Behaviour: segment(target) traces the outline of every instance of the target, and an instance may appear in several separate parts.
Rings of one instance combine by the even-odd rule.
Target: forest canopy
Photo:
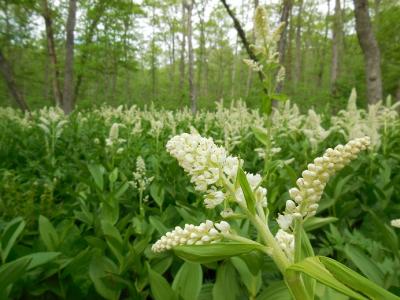
[[[285,68],[285,77],[280,90],[303,110],[313,107],[319,110],[337,111],[344,106],[352,88],[357,88],[359,105],[366,106],[372,93],[368,88],[367,77],[372,76],[374,82],[381,81],[380,98],[384,99],[389,95],[396,99],[400,99],[400,6],[396,0],[354,1],[346,0],[224,1],[210,0],[156,1],[103,0],[61,1],[7,0],[0,3],[0,52],[2,76],[0,76],[0,105],[33,109],[48,106],[70,102],[64,109],[70,111],[74,106],[87,107],[104,103],[115,106],[123,104],[140,106],[153,104],[159,107],[175,108],[195,102],[197,108],[206,108],[223,99],[225,104],[242,98],[250,107],[258,107],[263,93],[262,85],[255,74],[242,60],[250,58],[235,25],[240,25],[249,44],[254,43],[253,17],[256,6],[265,4],[271,27],[277,27],[283,20],[284,26],[279,48],[280,62]],[[374,65],[380,67],[381,79],[375,81],[376,73],[365,69],[375,61],[370,58],[377,53],[364,52],[358,33],[369,27],[361,22],[357,30],[356,6],[364,5],[379,56]]]

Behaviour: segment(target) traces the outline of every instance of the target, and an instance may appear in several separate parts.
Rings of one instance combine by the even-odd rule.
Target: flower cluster
[[[215,223],[212,221],[208,220],[198,226],[187,224],[182,228],[178,226],[172,231],[168,232],[157,241],[152,247],[152,251],[157,253],[172,249],[174,247],[182,245],[199,245],[213,243],[220,241],[223,237],[223,234],[227,234],[230,230],[230,226],[227,222],[223,221],[219,223]]]
[[[363,137],[351,141],[344,146],[340,144],[333,149],[327,149],[323,156],[315,159],[313,164],[309,164],[307,170],[303,171],[302,178],[297,179],[297,188],[293,188],[288,191],[292,200],[287,200],[284,215],[279,215],[277,221],[280,227],[284,230],[288,230],[292,225],[294,218],[305,218],[314,216],[317,210],[319,201],[322,195],[325,186],[329,178],[348,164],[352,160],[356,158],[359,152],[366,149],[370,144],[370,137]]]
[[[278,244],[283,251],[290,260],[293,261],[294,255],[295,242],[294,235],[285,231],[281,229],[279,229],[275,236],[275,238]]]
[[[390,222],[391,226],[395,227],[400,228],[400,219],[395,219]]]
[[[147,177],[147,171],[144,159],[140,156],[138,156],[136,162],[136,169],[134,173],[133,171],[133,179],[135,179],[129,183],[131,183],[133,187],[138,189],[140,193],[143,193],[150,184],[153,181],[154,177]]]
[[[206,193],[204,203],[207,208],[213,208],[222,203],[228,196],[225,188],[227,183],[234,187],[235,200],[244,205],[245,205],[245,199],[241,188],[235,184],[237,172],[241,162],[237,157],[230,156],[224,148],[217,146],[211,138],[205,138],[196,133],[189,134],[185,133],[174,137],[168,141],[166,148],[169,153],[178,160],[179,164],[191,177],[191,181],[195,186],[195,190]],[[256,197],[257,202],[264,206],[266,205],[266,199],[267,189],[260,187],[262,179],[260,175],[256,174],[246,173],[247,179]]]
[[[109,147],[117,146],[122,144],[126,142],[126,140],[121,138],[119,138],[119,128],[124,125],[117,123],[113,123],[110,129],[108,138],[106,138],[106,146]],[[118,147],[117,153],[121,153],[123,150],[123,148],[121,146],[119,149]]]

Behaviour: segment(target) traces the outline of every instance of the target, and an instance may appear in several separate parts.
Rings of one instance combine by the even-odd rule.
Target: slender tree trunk
[[[326,53],[328,37],[329,24],[330,8],[330,0],[327,0],[327,4],[328,8],[327,13],[325,20],[325,25],[324,42],[322,47],[322,52],[320,58],[320,65],[317,77],[317,88],[321,88],[323,80]]]
[[[152,10],[152,26],[153,30],[152,33],[151,52],[151,72],[152,92],[152,98],[153,102],[155,100],[157,95],[156,94],[156,53],[155,34],[155,7],[153,3]]]
[[[199,56],[197,60],[197,96],[200,98],[204,96],[203,79],[204,74],[205,56],[205,24],[204,19],[205,15],[206,1],[201,1],[202,7],[201,12],[199,12],[200,25],[199,46]]]
[[[65,64],[64,81],[63,104],[63,109],[65,113],[69,114],[73,109],[73,74],[74,52],[74,33],[76,21],[76,0],[69,0],[69,5],[67,22],[66,27],[66,45]]]
[[[354,1],[356,24],[356,30],[359,42],[364,55],[367,84],[367,98],[369,103],[375,103],[382,99],[382,82],[381,75],[380,56],[380,52],[377,41],[374,34],[368,10],[368,0],[353,0]]]
[[[181,47],[180,60],[179,72],[180,74],[179,83],[179,87],[178,89],[180,93],[181,93],[179,98],[181,103],[185,97],[184,87],[185,71],[185,55],[186,43],[185,45],[186,39],[186,7],[185,0],[182,0],[182,17],[181,21],[182,33]]]
[[[187,20],[188,42],[188,59],[189,57],[188,76],[189,90],[191,105],[191,110],[193,114],[195,114],[197,110],[197,103],[195,87],[194,80],[194,58],[192,40],[192,34],[193,36],[192,27],[192,20],[193,4],[194,6],[193,0],[190,0],[190,2],[187,6],[188,16]]]
[[[85,34],[84,43],[85,47],[82,52],[78,64],[80,67],[77,73],[74,91],[74,98],[73,102],[76,103],[80,93],[80,89],[82,84],[83,78],[83,71],[89,56],[88,46],[90,46],[93,42],[93,38],[98,24],[100,20],[105,8],[105,4],[103,0],[100,0],[96,6],[93,10],[95,14],[90,24],[86,36]]]
[[[302,49],[301,40],[302,20],[303,0],[299,0],[299,6],[297,20],[296,30],[295,47],[296,54],[295,57],[296,57],[295,64],[295,72],[294,81],[296,89],[297,89],[298,85],[301,80],[302,68]]]
[[[55,48],[54,35],[52,22],[52,18],[51,14],[47,0],[42,0],[41,5],[42,3],[42,15],[44,19],[45,23],[46,34],[47,44],[48,53],[51,64],[52,74],[52,85],[54,97],[54,100],[57,106],[62,106],[63,98],[61,91],[60,82],[60,74],[58,66],[57,56]]]
[[[281,66],[285,65],[285,58],[287,43],[287,33],[288,23],[290,12],[292,8],[292,1],[290,0],[284,0],[280,20],[281,23],[285,23],[285,24],[282,31],[280,40],[279,40],[278,44],[279,62]],[[276,88],[276,92],[279,93],[282,91],[283,85],[283,81],[282,81],[277,84]],[[273,103],[275,106],[277,103],[275,100]]]
[[[337,96],[338,90],[338,81],[340,70],[340,64],[342,49],[342,37],[343,33],[342,18],[342,13],[340,0],[335,0],[335,9],[333,27],[332,55],[331,73],[330,82],[331,93],[333,96]]]
[[[22,93],[19,89],[16,83],[14,74],[11,67],[4,56],[0,48],[0,71],[4,78],[9,91],[19,108],[23,111],[29,111],[29,107],[25,101]]]

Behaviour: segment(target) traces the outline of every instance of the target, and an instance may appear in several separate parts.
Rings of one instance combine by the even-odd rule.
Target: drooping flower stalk
[[[208,220],[198,226],[191,224],[185,224],[184,228],[177,226],[172,232],[168,232],[157,241],[152,247],[152,251],[157,253],[172,249],[174,247],[184,245],[200,245],[214,243],[218,242],[222,240],[224,236],[222,235],[229,233],[230,229],[229,223],[222,221],[218,223],[214,223],[213,221]]]
[[[345,145],[339,145],[332,149],[327,149],[322,157],[316,158],[312,164],[309,164],[307,170],[302,172],[302,177],[297,180],[297,187],[290,189],[289,194],[291,199],[286,201],[286,207],[284,213],[278,216],[277,221],[281,229],[286,230],[293,228],[293,221],[296,219],[305,219],[315,215],[324,189],[330,177],[350,163],[350,161],[355,159],[360,151],[365,150],[370,144],[370,140],[368,136],[350,141]]]

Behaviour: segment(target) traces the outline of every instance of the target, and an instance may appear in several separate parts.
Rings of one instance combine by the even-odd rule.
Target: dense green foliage
[[[221,104],[212,112],[202,111],[194,116],[185,110],[175,112],[150,109],[101,107],[97,110],[76,112],[67,117],[56,109],[47,109],[24,116],[14,110],[2,109],[0,115],[0,249],[2,263],[0,267],[0,298],[27,299],[99,299],[100,295],[107,299],[179,299],[230,299],[251,297],[259,299],[287,299],[287,290],[273,262],[256,252],[204,265],[185,263],[170,252],[158,256],[150,251],[151,244],[174,226],[187,223],[198,224],[206,219],[220,219],[219,211],[204,209],[202,195],[197,193],[177,163],[165,150],[166,141],[175,134],[196,130],[204,136],[209,136],[246,162],[244,169],[251,171],[266,170],[268,175],[263,185],[268,188],[268,205],[271,216],[276,216],[288,198],[287,190],[294,185],[302,169],[325,149],[347,141],[355,135],[369,134],[373,142],[373,149],[363,154],[329,183],[323,196],[317,217],[310,219],[305,226],[317,254],[332,257],[352,268],[382,287],[400,296],[400,263],[399,234],[390,225],[390,220],[400,217],[400,155],[400,124],[395,110],[382,105],[370,106],[369,111],[357,110],[354,106],[354,94],[347,109],[332,118],[311,111],[305,116],[288,103],[275,113],[272,131],[274,155],[266,165],[257,152],[262,153],[261,132],[264,121],[256,111],[250,111],[241,103],[226,109]],[[348,299],[319,284],[316,292],[320,299]],[[254,231],[245,218],[230,221],[237,230],[254,236]],[[145,172],[139,158],[143,158],[146,168]]]

